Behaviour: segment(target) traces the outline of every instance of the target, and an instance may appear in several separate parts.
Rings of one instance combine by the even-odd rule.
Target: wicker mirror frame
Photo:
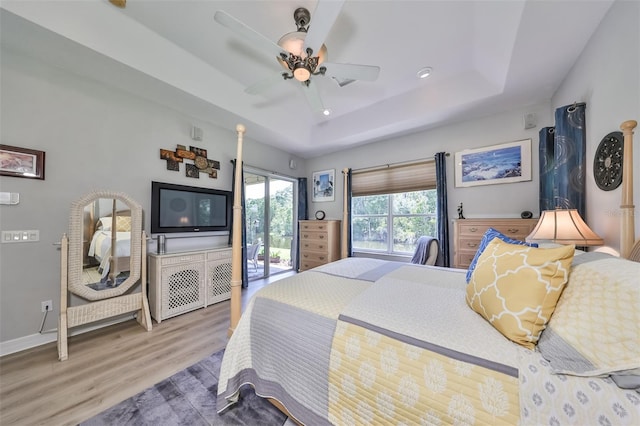
[[[68,274],[68,290],[78,296],[91,301],[107,299],[121,295],[125,293],[141,279],[141,259],[142,253],[140,236],[142,232],[142,207],[126,194],[112,191],[94,191],[77,200],[71,204],[69,227]],[[85,207],[101,199],[111,199],[119,201],[125,204],[131,215],[131,232],[129,269],[130,273],[128,278],[118,286],[111,289],[96,290],[86,285],[83,279],[83,261],[84,241],[88,236],[83,236]]]

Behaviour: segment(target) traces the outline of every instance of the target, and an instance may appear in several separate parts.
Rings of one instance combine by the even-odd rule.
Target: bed
[[[114,221],[112,216],[106,216],[98,219],[95,225],[95,227],[88,250],[88,256],[92,257],[99,263],[99,270],[103,279],[110,273],[113,258],[117,263],[115,269],[119,272],[129,271],[130,267],[131,233],[131,220],[130,211],[124,212],[117,212]],[[111,248],[114,243],[115,240],[115,257],[112,256]]]
[[[222,363],[218,387],[217,409],[222,412],[237,401],[240,388],[250,384],[258,395],[267,398],[301,424],[408,424],[640,425],[640,263],[598,252],[576,253],[573,246],[557,246],[541,249],[493,239],[487,242],[469,279],[468,271],[363,258],[347,258],[280,280],[258,291],[248,303],[237,324],[233,324],[234,306],[232,300],[232,333]],[[534,292],[518,292],[530,286],[515,286],[517,298],[503,289],[501,282],[515,282],[504,270],[526,274],[515,277],[538,282]],[[232,295],[238,281],[232,277]],[[629,232],[628,224],[623,223],[623,232]],[[504,264],[516,260],[522,264]]]

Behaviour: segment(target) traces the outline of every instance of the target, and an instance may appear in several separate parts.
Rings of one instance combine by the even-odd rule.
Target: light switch
[[[1,242],[4,243],[31,242],[35,242],[39,241],[39,230],[20,230],[16,231],[2,231]]]

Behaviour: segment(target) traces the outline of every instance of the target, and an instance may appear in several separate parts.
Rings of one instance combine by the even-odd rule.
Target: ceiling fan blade
[[[313,112],[323,112],[325,108],[324,107],[322,100],[315,84],[312,83],[307,86],[303,84],[301,86],[308,103],[310,106]]]
[[[252,95],[256,95],[260,94],[264,92],[278,83],[284,81],[281,71],[276,74],[274,74],[255,83],[245,89],[245,93]]]
[[[334,63],[326,62],[321,64],[321,67],[325,67],[326,69],[325,75],[338,79],[343,80],[347,79],[354,80],[375,81],[378,77],[380,71],[380,67],[376,66],[351,64]]]
[[[285,51],[280,46],[240,21],[223,11],[216,11],[214,18],[215,21],[233,31],[237,34],[243,37],[254,45],[257,49],[265,51],[272,54],[277,57],[280,57],[280,53]]]
[[[345,0],[318,0],[316,8],[314,12],[311,16],[311,20],[306,38],[305,39],[305,48],[311,48],[315,56],[326,39],[334,23],[344,4]]]

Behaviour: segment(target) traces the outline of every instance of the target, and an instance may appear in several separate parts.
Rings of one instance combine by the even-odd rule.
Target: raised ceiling
[[[353,146],[550,100],[611,5],[612,1],[544,0],[411,1],[347,0],[325,42],[331,62],[377,65],[381,70],[376,82],[359,81],[340,87],[328,77],[313,77],[325,106],[333,112],[328,118],[311,110],[296,80],[279,81],[260,96],[245,94],[244,88],[281,71],[274,58],[257,49],[212,19],[217,10],[225,11],[274,42],[287,32],[296,31],[292,11],[301,6],[311,10],[311,28],[316,0],[289,1],[170,1],[128,0],[126,8],[119,9],[105,0],[63,1],[2,1],[0,28],[3,47],[36,56],[54,65],[145,97],[231,130],[241,121],[247,128],[247,137],[307,158]],[[434,68],[430,78],[417,79],[416,72],[425,65]]]

